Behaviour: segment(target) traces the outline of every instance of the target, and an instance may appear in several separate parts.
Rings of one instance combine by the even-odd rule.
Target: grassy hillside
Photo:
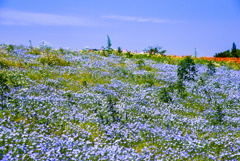
[[[122,160],[240,160],[240,85],[240,72],[215,62],[211,65],[208,60],[191,59],[196,72],[184,73],[180,65],[186,58],[176,59],[166,56],[160,59],[143,55],[137,55],[131,56],[131,53],[124,53],[120,54],[116,51],[92,51],[84,50],[75,52],[63,49],[55,50],[45,46],[40,46],[39,48],[9,45],[0,45],[0,82],[1,86],[0,133],[0,159],[7,160]],[[194,79],[183,79],[186,74]]]

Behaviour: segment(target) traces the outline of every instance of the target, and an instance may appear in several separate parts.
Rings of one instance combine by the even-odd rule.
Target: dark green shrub
[[[207,66],[208,70],[207,70],[209,75],[213,75],[216,71],[215,65],[214,65],[212,61],[208,61],[207,64]]]
[[[8,68],[9,67],[8,64],[5,64],[7,63],[3,61],[5,60],[0,60],[0,69],[3,68]]]
[[[187,56],[182,60],[181,60],[178,66],[177,73],[177,74],[179,78],[179,79],[186,80],[194,80],[194,75],[195,77],[197,70],[196,72],[195,64],[194,60],[190,57],[192,56]]]
[[[9,52],[13,52],[14,50],[14,45],[9,45],[6,50]]]
[[[83,81],[82,85],[83,83],[83,87],[87,88],[87,81]]]
[[[212,118],[210,118],[211,120],[211,124],[217,126],[215,125],[220,125],[224,123],[223,120],[223,119],[225,115],[222,110],[222,107],[218,104],[217,104],[215,100],[215,106],[216,110]]]
[[[60,54],[64,54],[64,49],[60,48],[59,51]]]
[[[161,100],[165,103],[167,103],[172,102],[172,98],[171,98],[169,93],[168,88],[165,87],[161,89],[159,93],[160,97],[160,101]]]
[[[117,112],[115,105],[116,107],[117,98],[114,97],[110,95],[108,95],[107,98],[107,106],[106,111],[102,111],[99,109],[94,109],[94,112],[96,112],[98,117],[99,117],[101,123],[108,125],[108,124],[115,123],[120,121],[120,119],[118,111]]]
[[[127,58],[132,58],[133,57],[133,53],[132,55],[130,51],[126,52],[125,54]]]
[[[116,102],[116,98],[112,98],[112,96],[108,95],[108,104],[107,109],[110,114],[111,118],[112,116],[112,121],[115,122],[119,121],[118,117],[118,113],[116,109],[115,108]]]
[[[177,92],[181,98],[185,98],[187,95],[185,84],[184,85],[183,80],[179,79],[176,83],[175,87],[177,90]]]
[[[121,55],[122,55],[122,52],[121,47],[118,47],[118,54]]]
[[[154,81],[152,79],[148,79],[147,81],[146,79],[146,86],[148,87],[152,87],[154,85]]]
[[[130,72],[126,69],[122,67],[119,68],[119,69],[123,75],[128,75]]]
[[[142,60],[138,60],[137,63],[139,69],[142,69],[143,66],[145,66],[145,64],[144,60],[140,59]]]
[[[4,99],[6,98],[5,94],[7,94],[5,92],[9,91],[9,88],[7,84],[8,79],[6,78],[8,78],[5,74],[1,73],[0,74],[0,83],[1,97],[1,104],[2,110],[3,110],[5,106],[4,103]]]

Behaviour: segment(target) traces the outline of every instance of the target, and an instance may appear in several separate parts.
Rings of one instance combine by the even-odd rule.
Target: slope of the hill
[[[178,86],[177,65],[161,64],[151,60],[141,60],[121,57],[111,54],[104,56],[91,52],[86,51],[76,52],[18,46],[1,46],[0,57],[1,108],[0,113],[0,159],[5,160],[123,160],[192,160],[196,159],[201,160],[240,160],[240,154],[240,71],[231,70],[225,67],[217,67],[214,74],[209,74],[206,65],[196,65],[197,74],[194,81],[184,81],[184,93],[179,92]]]

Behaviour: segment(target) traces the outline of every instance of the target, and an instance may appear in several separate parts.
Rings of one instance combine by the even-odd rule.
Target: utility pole
[[[197,55],[197,54],[196,47],[194,53],[196,59]]]

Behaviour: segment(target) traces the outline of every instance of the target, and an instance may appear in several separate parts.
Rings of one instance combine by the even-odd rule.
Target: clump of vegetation
[[[118,54],[121,55],[122,55],[122,51],[121,47],[118,47]]]
[[[9,91],[10,88],[8,87],[7,82],[8,81],[7,77],[4,73],[0,73],[0,83],[1,97],[1,103],[2,111],[6,105],[4,103],[5,98],[8,98],[6,96],[6,92]]]
[[[87,88],[87,81],[85,79],[82,83],[83,87]]]
[[[0,68],[8,68],[9,67],[8,63],[5,62],[7,61],[3,59],[1,60],[0,58]]]
[[[110,125],[111,123],[115,123],[120,121],[119,113],[118,112],[115,106],[116,106],[117,98],[110,95],[108,95],[107,98],[107,104],[106,111],[105,111],[95,108],[95,111],[101,122],[102,123],[106,125]]]
[[[42,54],[42,50],[41,52],[40,48],[30,48],[30,50],[25,53],[27,54],[40,55]]]
[[[194,78],[197,72],[195,67],[195,63],[193,59],[192,60],[191,56],[186,56],[183,60],[182,59],[178,65],[177,74],[180,80],[194,80]]]
[[[65,60],[58,55],[53,53],[48,53],[50,54],[43,54],[43,55],[38,58],[40,59],[38,59],[40,63],[44,65],[46,64],[50,66],[55,66],[53,65],[60,66],[69,66],[70,64],[70,62]]]
[[[13,46],[15,45],[7,45],[9,46],[5,49],[9,52],[7,53],[13,52],[15,47]]]
[[[172,102],[172,99],[168,90],[168,88],[164,87],[162,88],[161,89],[159,93],[160,99],[161,100],[165,103],[169,103]]]
[[[214,115],[210,118],[211,120],[211,124],[216,126],[217,125],[222,125],[224,122],[223,117],[224,119],[225,113],[224,115],[223,110],[220,104],[217,104],[215,100],[215,111]],[[210,117],[209,115],[208,117]]]
[[[212,61],[209,61],[207,64],[207,66],[208,70],[207,70],[209,75],[213,75],[216,71],[216,68]]]
[[[185,84],[184,84],[182,79],[178,79],[176,83],[175,88],[176,88],[178,93],[181,98],[185,98],[187,95],[186,88]]]
[[[117,113],[116,107],[115,109],[117,99],[116,98],[109,95],[108,96],[108,104],[107,109],[110,114],[110,115],[112,118],[112,122],[118,122],[119,120],[118,115],[118,111]]]
[[[143,59],[141,59],[137,61],[138,68],[141,70],[145,65],[145,63]]]
[[[129,51],[128,51],[124,53],[127,59],[128,58],[132,58],[133,56],[133,54]]]

